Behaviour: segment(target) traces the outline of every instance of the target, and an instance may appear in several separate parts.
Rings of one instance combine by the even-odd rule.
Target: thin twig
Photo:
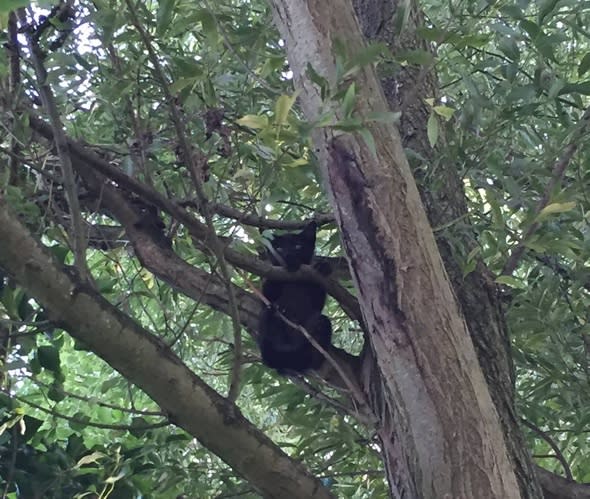
[[[559,461],[563,468],[567,479],[574,481],[573,480],[573,476],[570,467],[562,453],[557,445],[552,438],[548,434],[532,423],[521,417],[521,422],[528,428],[530,429],[540,437],[551,447],[555,454],[555,458]]]
[[[54,410],[47,408],[21,397],[14,397],[19,401],[40,411],[58,418],[77,424],[103,429],[125,431],[145,431],[168,426],[171,424],[167,419],[150,425],[119,425],[102,423],[87,421],[73,416],[69,416]]]
[[[90,274],[86,262],[86,241],[84,228],[72,162],[62,122],[52,90],[48,81],[48,75],[44,65],[45,56],[30,28],[25,31],[38,86],[40,96],[50,122],[57,151],[61,163],[65,191],[71,217],[70,233],[72,241],[75,264],[84,280],[90,280]],[[26,13],[19,9],[19,19],[23,27],[27,25]],[[68,0],[67,4],[71,4],[71,0]]]

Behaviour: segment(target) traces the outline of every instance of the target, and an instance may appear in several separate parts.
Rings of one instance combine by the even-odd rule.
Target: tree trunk
[[[437,244],[470,333],[493,400],[501,420],[511,460],[524,497],[539,497],[541,492],[535,479],[534,467],[520,428],[514,405],[514,375],[506,323],[494,278],[480,261],[472,272],[464,276],[456,254],[465,255],[478,246],[474,232],[468,223],[464,190],[456,165],[439,159],[445,143],[445,137],[441,128],[436,148],[431,147],[427,135],[427,121],[432,109],[425,102],[425,98],[439,98],[439,85],[434,68],[407,65],[394,72],[384,68],[379,76],[385,96],[391,109],[402,112],[399,127],[403,149],[411,149],[417,158],[424,158],[424,162],[412,165],[415,177],[419,178],[418,187],[431,227],[449,227],[437,234]],[[424,26],[424,17],[415,1],[407,2],[400,10],[398,0],[352,0],[364,37],[369,41],[386,43],[394,54],[415,50],[431,52],[433,47],[417,34],[417,29]],[[397,19],[398,13],[407,14],[401,33]],[[437,175],[423,175],[436,165]],[[545,484],[549,478],[545,473],[542,480]]]
[[[391,489],[394,497],[521,497],[499,418],[478,363],[474,347],[454,296],[397,132],[391,125],[368,124],[376,146],[376,155],[359,135],[337,135],[331,127],[316,130],[314,140],[326,186],[333,206],[368,331],[368,340],[376,361],[377,377],[370,371],[371,363],[365,363],[364,391],[378,418],[377,428],[383,443]],[[335,88],[337,84],[333,45],[334,41],[345,41],[350,56],[361,52],[364,46],[350,2],[285,1],[275,0],[273,4],[275,21],[285,41],[290,65],[301,93],[301,101],[308,119],[313,122],[330,107],[338,120],[344,117],[337,103],[322,101],[320,91],[306,75],[308,63]],[[372,69],[364,67],[355,76],[357,93],[356,112],[361,116],[384,109],[388,105]],[[373,397],[380,392],[382,399]]]
[[[539,491],[514,413],[510,357],[505,325],[493,282],[482,265],[464,279],[447,240],[440,236],[437,244],[464,314],[487,381],[486,387],[464,324],[443,269],[411,175],[401,149],[399,134],[389,126],[370,126],[377,145],[377,158],[353,135],[336,137],[332,130],[319,130],[315,137],[322,164],[322,171],[335,209],[369,332],[362,370],[346,370],[353,382],[361,381],[363,391],[354,408],[372,416],[381,439],[392,494],[399,497],[540,497]],[[2,209],[0,205],[0,263],[71,333],[156,400],[173,419],[241,474],[266,497],[330,497],[330,493],[300,465],[291,460],[243,418],[235,406],[218,395],[188,369],[166,347],[92,292],[63,272]],[[84,172],[93,171],[102,202],[125,229],[139,259],[152,272],[187,295],[228,314],[224,283],[201,269],[190,266],[148,233],[117,186],[127,189],[184,224],[200,250],[206,250],[203,225],[174,202],[96,158],[70,140],[76,171],[91,184]],[[300,84],[304,88],[303,103],[310,118],[316,117],[323,103],[304,74],[307,62],[334,84],[333,41],[345,41],[355,54],[363,47],[354,17],[345,1],[284,5],[277,0],[274,14],[288,44],[290,61]],[[425,124],[430,111],[421,99],[437,95],[435,72],[406,68],[397,76],[382,76],[381,82],[391,108],[402,108],[401,143],[433,164],[437,158],[426,137]],[[414,3],[404,3],[404,33],[394,32],[397,3],[392,0],[356,0],[366,37],[387,41],[393,50],[422,48],[414,32],[422,19]],[[461,183],[452,164],[437,165],[444,181],[436,186],[420,184],[422,200],[432,227],[461,219],[466,212]],[[357,77],[357,112],[382,111],[386,105],[373,73],[365,68]],[[540,474],[548,498],[589,497],[588,489],[545,472]],[[260,303],[254,295],[236,288],[242,325],[255,330]],[[225,255],[229,263],[261,276],[274,270],[227,247]],[[357,316],[358,303],[332,282],[328,290],[351,316]],[[51,142],[50,127],[31,116],[29,124]],[[475,240],[468,228],[452,237],[469,249]],[[342,363],[355,364],[350,355],[337,356]],[[504,427],[504,439],[498,425],[498,414]],[[499,413],[491,406],[488,388]],[[16,237],[8,252],[9,237]]]

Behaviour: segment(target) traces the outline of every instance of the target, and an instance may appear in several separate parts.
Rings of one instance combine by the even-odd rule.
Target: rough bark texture
[[[518,485],[507,453],[501,426],[476,357],[472,343],[453,294],[396,130],[392,126],[376,125],[369,127],[376,144],[376,157],[361,139],[353,135],[336,135],[332,129],[319,129],[313,137],[357,290],[373,353],[377,361],[378,377],[368,371],[366,380],[381,379],[384,401],[371,401],[380,420],[379,431],[386,451],[393,495],[400,497],[520,497]],[[319,91],[305,76],[308,62],[313,61],[314,70],[334,85],[336,72],[332,48],[333,40],[345,40],[351,55],[361,51],[363,46],[357,22],[348,1],[277,1],[273,2],[276,23],[286,43],[290,64],[302,93],[301,100],[308,119],[313,120],[330,104],[338,117],[342,118],[335,103],[322,102]],[[376,77],[369,67],[356,75],[357,112],[361,115],[384,109],[387,105]],[[365,385],[369,398],[379,389]]]
[[[333,498],[332,494],[300,464],[289,458],[262,433],[242,416],[237,407],[222,397],[187,368],[164,343],[143,329],[94,291],[79,282],[75,276],[65,272],[33,238],[8,209],[5,201],[0,195],[0,265],[36,298],[71,335],[81,341],[129,380],[143,390],[165,410],[172,422],[183,428],[228,463],[233,469],[247,478],[266,498]]]
[[[161,236],[150,231],[129,200],[129,193],[166,212],[176,221],[183,223],[192,236],[197,250],[207,252],[206,227],[178,204],[105,162],[71,139],[68,144],[75,161],[74,166],[91,191],[96,191],[101,205],[89,209],[105,209],[120,223],[142,264],[160,278],[196,301],[225,313],[229,311],[225,285],[215,276],[185,262],[160,240]],[[495,287],[482,265],[464,280],[451,248],[458,245],[470,249],[475,239],[467,226],[462,232],[454,223],[452,236],[446,238],[447,230],[436,241],[470,329],[488,384],[504,425],[505,437],[523,497],[538,497],[538,489],[514,414],[509,346]],[[436,96],[438,84],[434,73],[407,66],[394,75],[384,72],[380,79],[390,106],[403,111],[400,127],[403,145],[416,151],[427,162],[418,165],[414,172],[431,226],[445,225],[461,218],[466,212],[460,181],[453,164],[437,164],[437,185],[425,184],[421,172],[437,163],[436,151],[430,148],[425,131],[429,110],[421,98]],[[410,432],[425,425],[432,445],[442,438],[428,423],[431,414],[424,414],[425,423],[409,421],[412,415],[394,405],[395,387],[382,378],[382,371],[405,372],[403,362],[410,363],[418,358],[412,347],[421,348],[400,307],[394,310],[395,334],[375,340],[407,356],[395,365],[381,367],[370,350],[365,357],[361,378],[371,407],[368,411],[359,403],[353,409],[366,415],[365,421],[370,424],[377,413],[389,476],[394,492],[403,493],[400,483],[419,466],[408,458],[416,448],[405,449],[406,440],[390,438],[398,432]],[[201,441],[255,485],[261,480],[269,481],[265,489],[259,489],[268,497],[325,497],[325,491],[318,490],[318,496],[306,495],[309,489],[300,487],[300,480],[307,485],[309,477],[300,465],[288,462],[283,454],[279,460],[270,460],[266,444],[255,448],[238,447],[242,457],[234,455],[235,447],[227,443],[238,429],[250,433],[250,427],[233,414],[233,405],[220,406],[213,427],[192,428],[189,423],[184,427],[195,436],[204,435]],[[101,334],[94,347],[97,353],[117,365],[118,359],[132,357],[134,373],[122,368],[121,372],[149,393],[166,408],[171,404],[171,414],[180,425],[193,420],[199,408],[198,401],[182,402],[194,396],[180,388],[190,385],[201,394],[212,394],[187,368],[177,366],[179,392],[170,400],[158,399],[162,380],[169,366],[162,358],[179,362],[156,340],[144,338],[146,331],[134,330],[135,325],[120,330],[126,333],[139,331],[138,341]],[[395,32],[397,3],[390,0],[357,0],[356,5],[366,37],[387,42],[394,51],[401,49],[429,48],[418,40],[415,31],[422,21],[415,4],[403,5],[408,15],[402,33]],[[360,187],[356,193],[346,184],[342,192],[352,209],[362,215],[372,208],[367,203],[366,189],[380,183],[363,174],[365,166],[357,167],[359,144],[350,144],[343,140],[331,142],[331,148],[324,155],[332,165],[335,186],[338,182]],[[589,489],[541,470],[538,475],[548,498],[560,499],[590,497]],[[402,268],[392,266],[383,274],[370,268],[385,292],[395,293],[402,306],[412,290],[395,287],[404,282],[399,273],[413,272],[402,258]],[[256,327],[261,302],[251,294],[235,287],[242,324],[252,332]],[[78,311],[56,306],[66,302],[79,306],[69,294],[74,284],[70,286],[51,286],[50,293],[65,293],[61,299],[54,295],[49,310],[66,325],[75,323]],[[258,275],[270,275],[277,270],[231,249],[228,244],[225,255],[229,263]],[[436,367],[428,364],[430,356],[438,354],[438,341],[416,364],[418,373],[409,372],[405,390],[411,390],[411,376],[425,376],[423,391],[436,390],[445,380],[435,386],[427,379]],[[327,282],[328,289],[351,317],[358,317],[359,307],[354,299],[334,282]],[[337,358],[353,382],[358,374],[357,359],[342,351],[336,351]],[[30,126],[51,142],[53,135],[47,124],[31,116]],[[125,320],[119,315],[110,316],[104,301],[88,292],[86,298],[96,298],[95,306],[105,313],[111,325]],[[386,231],[376,232],[374,240],[357,243],[377,246],[389,236]],[[39,280],[27,281],[26,272],[21,283],[34,295]],[[155,343],[161,357],[155,365],[153,348],[141,346],[144,341]],[[387,313],[388,301],[375,303],[378,313]],[[365,304],[369,294],[382,292],[377,286],[365,288]],[[430,314],[436,303],[422,297],[428,303],[426,314]],[[424,393],[414,403],[428,402],[429,393]],[[383,186],[392,182],[392,176],[385,172]],[[13,258],[28,258],[28,252],[19,251]],[[103,352],[122,349],[122,342],[128,345],[119,354]],[[317,68],[312,51],[306,58]],[[223,427],[218,424],[221,413],[232,416],[223,418]],[[226,403],[213,391],[213,401]],[[398,195],[405,192],[405,179],[400,185]],[[220,211],[223,216],[235,217],[235,213]],[[396,255],[407,249],[393,246]],[[165,364],[154,374],[154,367],[161,362]],[[241,459],[248,459],[250,463],[234,465]],[[434,454],[428,467],[441,457]],[[417,482],[426,481],[419,471]],[[337,16],[341,11],[337,4],[333,11]],[[77,326],[69,329],[77,338]],[[322,25],[332,22],[329,17],[324,19]],[[353,217],[350,213],[344,213],[340,218]],[[147,355],[143,362],[135,357],[143,355]],[[90,308],[85,306],[85,313],[94,313]],[[267,470],[263,478],[259,466]],[[385,264],[391,255],[383,254]],[[369,214],[365,221],[373,223]],[[0,224],[0,233],[7,229]]]
[[[498,290],[489,272],[481,263],[468,276],[464,276],[456,254],[467,255],[477,244],[474,233],[466,222],[467,209],[463,186],[456,167],[452,162],[439,160],[439,150],[430,146],[426,132],[426,124],[430,110],[423,98],[437,98],[439,87],[435,71],[431,68],[408,65],[393,73],[385,68],[380,75],[380,81],[391,110],[402,110],[399,130],[403,146],[417,152],[416,157],[423,157],[426,162],[414,164],[414,175],[419,179],[418,188],[432,227],[449,226],[447,230],[440,232],[437,237],[438,247],[473,340],[479,360],[503,426],[510,456],[517,476],[523,497],[539,497],[541,493],[534,475],[531,457],[518,424],[514,406],[514,383],[509,340]],[[411,50],[432,51],[431,46],[418,35],[416,30],[425,23],[416,1],[405,3],[402,12],[408,14],[400,32],[396,14],[400,9],[397,0],[353,0],[354,7],[365,37],[369,40],[387,43],[393,54]],[[434,170],[436,175],[424,176],[424,171]],[[438,144],[445,144],[442,130]]]

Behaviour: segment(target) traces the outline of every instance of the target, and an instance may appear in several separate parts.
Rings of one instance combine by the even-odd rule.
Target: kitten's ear
[[[317,224],[316,222],[312,220],[312,221],[308,223],[308,225],[304,228],[300,234],[301,235],[308,238],[315,238],[316,233],[317,229]]]

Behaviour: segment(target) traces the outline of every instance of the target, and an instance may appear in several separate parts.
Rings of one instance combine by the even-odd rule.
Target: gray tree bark
[[[514,404],[514,373],[505,318],[494,277],[480,261],[474,271],[464,277],[456,255],[466,255],[478,245],[468,221],[464,190],[457,168],[452,162],[439,160],[446,140],[442,129],[436,148],[431,147],[426,132],[426,124],[431,111],[424,98],[439,98],[439,86],[436,73],[432,67],[419,67],[407,65],[394,72],[386,67],[380,71],[379,78],[390,108],[402,112],[399,127],[403,148],[413,150],[415,158],[424,158],[423,163],[415,159],[412,165],[418,187],[431,227],[448,227],[437,234],[437,244],[475,346],[479,361],[503,426],[510,457],[524,497],[537,497],[541,495],[530,454],[519,426]],[[393,53],[415,50],[432,52],[432,46],[418,35],[417,29],[424,26],[424,18],[416,1],[404,3],[401,10],[398,0],[353,0],[354,8],[366,40],[386,43]],[[549,486],[547,473],[541,476],[543,484]],[[399,15],[406,15],[403,25],[399,21]],[[436,171],[436,175],[424,175],[431,171]]]
[[[521,497],[500,422],[476,356],[472,341],[454,296],[397,132],[393,126],[368,124],[376,145],[376,155],[358,135],[339,135],[329,127],[316,130],[314,140],[327,190],[330,196],[357,291],[372,353],[376,360],[377,377],[383,388],[381,400],[375,400],[374,373],[365,372],[364,391],[378,418],[377,428],[383,443],[392,494],[396,497]],[[351,4],[343,0],[330,2],[273,0],[275,21],[285,41],[290,65],[301,93],[301,103],[308,119],[315,122],[325,110],[334,111],[335,120],[345,119],[338,103],[322,101],[320,89],[306,76],[308,63],[334,87],[344,82],[337,82],[333,45],[335,41],[345,42],[351,56],[363,50],[364,45]],[[364,67],[354,76],[357,92],[356,111],[361,117],[388,107],[373,69]],[[365,363],[368,371],[373,364]]]

